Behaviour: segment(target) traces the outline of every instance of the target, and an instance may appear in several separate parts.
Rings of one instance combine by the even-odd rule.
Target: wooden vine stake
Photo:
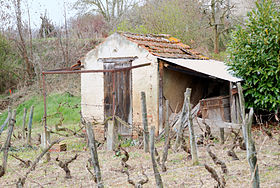
[[[91,155],[91,161],[94,168],[95,176],[96,181],[97,185],[98,188],[102,188],[104,187],[101,176],[101,172],[98,159],[97,149],[95,141],[95,138],[91,123],[89,122],[87,122],[86,125],[86,129],[88,140],[88,145]]]
[[[26,133],[25,134],[26,126],[26,120],[27,110],[28,109],[24,108],[23,116],[22,125],[22,139],[25,139]]]
[[[221,144],[224,144],[225,142],[224,132],[224,128],[220,128],[220,134]]]
[[[246,141],[247,159],[250,166],[251,175],[252,179],[251,178],[253,188],[259,188],[260,186],[259,178],[259,174],[257,160],[257,155],[255,146],[254,141],[251,134],[251,130],[253,115],[253,108],[250,108],[250,110],[249,115],[246,115],[246,119],[244,127],[246,132]]]
[[[8,125],[11,118],[11,114],[12,116],[10,106],[8,106],[8,115],[6,119],[2,125],[1,124],[0,133],[0,137],[2,133],[7,125]]]
[[[246,117],[245,114],[245,101],[242,90],[242,87],[240,83],[237,83],[239,97],[240,107],[240,113],[242,121],[242,130],[245,143],[246,143],[247,159],[250,166],[251,175],[252,179],[252,184],[253,188],[260,188],[259,175],[257,160],[257,155],[255,146],[254,141],[251,134],[251,129],[253,117],[253,112],[254,114],[253,108],[250,108],[249,114],[246,114]]]
[[[141,96],[142,116],[142,121],[144,133],[144,150],[147,154],[149,151],[149,134],[148,127],[147,112],[146,101],[146,97],[145,92],[141,92]]]
[[[29,117],[28,128],[28,134],[27,141],[27,145],[31,146],[31,136],[32,126],[33,116],[34,106],[32,106],[31,109]]]
[[[186,93],[186,98],[187,104],[186,108],[187,112],[188,123],[190,138],[191,153],[192,157],[193,165],[197,165],[199,164],[197,150],[197,146],[196,144],[194,131],[192,118],[191,109],[190,97],[191,95],[191,89],[189,88],[187,88]]]
[[[8,130],[9,128],[7,137],[3,150],[4,148],[3,153],[3,160],[2,167],[0,164],[0,177],[1,177],[5,174],[7,167],[8,153],[11,140],[12,134],[13,134],[13,130],[16,119],[16,111],[15,109],[12,113],[11,119],[10,119],[8,128]]]
[[[161,177],[161,176],[157,167],[156,158],[155,160],[155,155],[154,138],[155,128],[156,127],[152,126],[150,132],[150,153],[151,155],[152,163],[154,174],[156,180],[156,184],[157,188],[163,188],[163,183]]]
[[[169,121],[169,102],[170,101],[166,100],[166,111],[165,128],[165,138],[163,154],[162,159],[161,167],[163,172],[166,172],[167,168],[166,170],[165,162],[167,161],[168,151],[168,150],[170,146],[170,141],[169,134],[170,130]]]

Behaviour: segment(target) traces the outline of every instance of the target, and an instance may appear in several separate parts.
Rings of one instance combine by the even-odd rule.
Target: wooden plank
[[[49,152],[57,152],[66,151],[67,149],[67,145],[64,143],[56,143],[58,144],[54,144],[49,150]]]
[[[177,114],[172,120],[172,121],[169,126],[172,127],[176,127],[176,126],[179,122],[179,118],[181,114],[181,112]],[[196,117],[198,112],[200,109],[200,103],[199,103],[194,107],[192,108],[191,112],[192,118]],[[159,135],[157,139],[157,141],[159,141],[161,137],[165,134],[165,128]],[[184,129],[187,125],[187,119],[185,117],[184,125]]]
[[[127,70],[122,72],[110,73],[104,73],[104,114],[105,118],[115,115],[119,116],[123,121],[132,123],[130,119],[129,119],[132,108],[131,107],[131,94],[132,90],[131,83],[131,70]],[[131,61],[123,59],[118,63],[115,63],[119,59],[114,59],[114,61],[108,62],[104,65],[104,69],[115,69],[131,67],[132,65]],[[128,128],[117,122],[117,126],[119,130],[118,130],[121,135],[127,135],[131,134],[131,128]],[[107,123],[106,126],[107,128]]]
[[[134,60],[138,58],[139,57],[136,56],[132,57],[125,57],[109,58],[99,58],[98,61],[102,61],[104,63],[113,63],[111,62],[118,63],[130,63]]]
[[[216,120],[208,119],[204,119],[197,117],[198,123],[201,124],[204,122],[209,125],[215,126],[219,128],[230,128],[239,129],[242,125],[243,124],[239,124],[226,122]]]

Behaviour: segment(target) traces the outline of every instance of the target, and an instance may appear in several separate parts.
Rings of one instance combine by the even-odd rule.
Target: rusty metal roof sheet
[[[178,39],[174,38],[167,34],[139,34],[124,32],[119,32],[119,34],[125,37],[129,40],[136,43],[140,46],[146,49],[152,54],[156,56],[167,58],[173,58],[194,59],[201,59],[199,60],[210,59],[195,51],[191,49],[188,45],[184,44]]]

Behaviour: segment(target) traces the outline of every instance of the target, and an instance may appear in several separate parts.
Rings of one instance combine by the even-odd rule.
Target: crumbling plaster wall
[[[151,66],[149,66],[138,68],[132,70],[132,95],[133,117],[133,123],[138,125],[142,123],[141,112],[141,99],[140,92],[145,91],[146,93],[148,117],[149,125],[158,126],[158,69],[157,58],[150,54],[147,50],[128,40],[124,37],[116,33],[109,37],[102,43],[94,49],[89,52],[88,53],[85,58],[84,69],[89,70],[103,69],[103,63],[97,59],[101,58],[134,57],[139,57],[132,62],[132,66],[147,63],[151,63]],[[104,86],[104,77],[103,73],[87,73],[85,74],[81,74],[81,105],[83,118],[84,117],[89,120],[95,119],[99,121],[104,121]]]

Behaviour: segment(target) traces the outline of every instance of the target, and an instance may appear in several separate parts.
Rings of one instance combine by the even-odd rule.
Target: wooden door
[[[127,123],[132,124],[132,100],[131,93],[132,95],[131,76],[131,70],[125,70],[127,71],[113,72],[115,73],[110,72],[104,73],[104,111],[105,119],[113,115],[113,113]],[[116,59],[110,62],[106,61],[104,63],[104,69],[116,69],[128,67],[131,67],[132,62],[129,60],[126,61],[123,59],[120,61]],[[119,134],[126,136],[130,135],[132,131],[131,129],[118,123]]]

